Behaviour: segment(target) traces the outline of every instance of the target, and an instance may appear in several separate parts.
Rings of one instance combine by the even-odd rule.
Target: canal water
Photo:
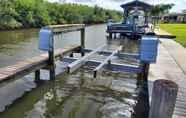
[[[93,78],[92,69],[95,67],[84,66],[72,74],[62,73],[65,67],[68,63],[57,61],[56,64],[57,77],[55,81],[43,81],[39,83],[35,83],[33,80],[33,73],[22,78],[8,82],[0,84],[0,118],[147,118],[148,114],[148,92],[146,87],[146,83],[141,80],[137,80],[137,74],[121,73],[112,71],[104,70],[97,78]],[[16,63],[18,61],[36,56],[44,52],[38,50],[38,29],[28,29],[30,30],[8,31],[0,32],[0,67],[2,67]],[[122,52],[138,52],[138,41],[126,39],[114,40],[107,40],[105,30],[107,25],[97,25],[86,27],[86,48],[96,48],[101,45],[107,44],[106,50],[113,50],[120,45],[124,45]],[[66,33],[55,37],[55,48],[62,48],[66,45],[71,44],[79,44],[80,36],[80,32],[74,32],[70,33]],[[132,60],[125,58],[120,59],[115,57],[114,61],[117,62],[136,64],[137,60]],[[48,79],[48,72],[42,70],[41,79]],[[103,60],[105,57],[96,54],[93,58],[99,60]]]

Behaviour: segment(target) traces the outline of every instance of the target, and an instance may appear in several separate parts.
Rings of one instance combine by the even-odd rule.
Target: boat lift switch
[[[44,28],[40,30],[39,35],[39,49],[45,51],[49,51],[50,49],[51,51],[50,46],[52,42],[52,31],[49,29]]]
[[[140,49],[140,60],[146,62],[151,63],[155,63],[156,61],[157,56],[158,52],[158,37],[149,35],[145,36],[143,36],[141,40]]]

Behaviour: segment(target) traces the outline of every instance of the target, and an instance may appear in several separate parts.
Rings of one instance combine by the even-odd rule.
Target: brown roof
[[[125,4],[122,4],[121,7],[125,9],[132,10],[136,7],[140,10],[144,10],[145,11],[151,9],[153,6],[147,3],[141,1],[135,0],[136,1],[129,2]]]

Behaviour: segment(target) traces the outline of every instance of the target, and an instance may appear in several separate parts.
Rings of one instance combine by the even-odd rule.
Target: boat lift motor
[[[53,34],[51,30],[46,28],[42,28],[39,33],[39,49],[45,51],[49,51],[53,49],[51,49],[52,41]]]
[[[155,63],[157,58],[158,52],[158,37],[154,35],[145,35],[143,36],[142,37],[140,47],[140,60],[144,62],[151,63]]]

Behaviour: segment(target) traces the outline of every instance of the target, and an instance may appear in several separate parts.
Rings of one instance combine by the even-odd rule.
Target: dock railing
[[[39,49],[40,49],[46,52],[47,53],[42,54],[32,58],[21,60],[23,61],[19,61],[12,65],[6,67],[0,68],[0,82],[2,82],[18,78],[20,78],[31,73],[35,72],[35,81],[40,80],[40,70],[42,69],[46,69],[50,71],[50,80],[54,79],[55,77],[55,60],[62,56],[63,55],[68,54],[79,51],[80,53],[83,47],[84,49],[85,47],[85,25],[83,24],[70,24],[66,25],[56,25],[46,26],[42,28],[41,29],[39,33]],[[57,35],[68,32],[72,32],[75,31],[80,31],[81,35],[81,44],[66,46],[62,48],[64,49],[56,49],[54,52],[54,36]],[[84,54],[82,51],[82,55]]]
[[[54,51],[54,36],[57,34],[65,33],[67,32],[80,31],[81,33],[81,48],[85,48],[85,25],[83,24],[71,24],[67,25],[53,25],[47,26],[43,28],[40,30],[39,39],[40,40],[39,47],[41,50],[48,51],[49,59],[49,64],[50,76],[50,80],[56,79],[55,78],[55,68]],[[36,71],[36,76],[40,76],[39,75],[39,70]],[[48,43],[45,42],[47,41]],[[35,77],[37,78],[39,77]]]

